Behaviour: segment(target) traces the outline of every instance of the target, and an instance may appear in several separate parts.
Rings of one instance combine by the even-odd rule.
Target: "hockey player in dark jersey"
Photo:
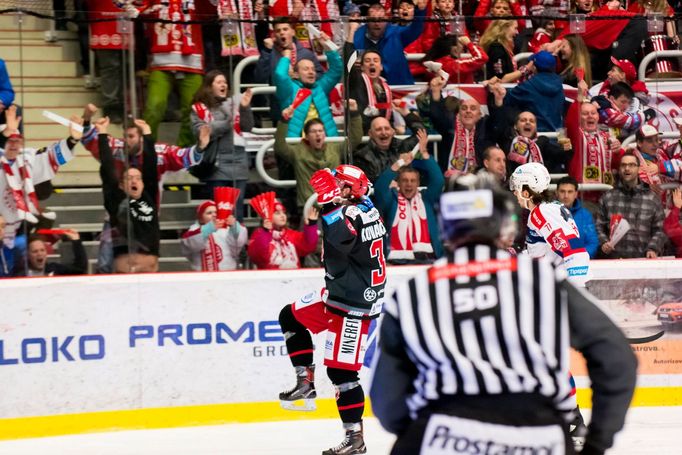
[[[441,195],[439,216],[447,257],[400,285],[386,300],[380,331],[380,353],[376,359],[370,395],[373,411],[387,430],[398,435],[391,454],[512,453],[574,454],[567,427],[573,407],[568,381],[569,345],[581,352],[586,359],[593,392],[593,410],[582,455],[602,454],[612,446],[614,435],[621,429],[635,388],[636,360],[625,337],[587,294],[568,281],[565,269],[556,267],[550,258],[533,258],[528,255],[513,256],[501,247],[515,236],[517,207],[511,195],[483,176],[467,175],[450,184],[453,190]]]
[[[369,181],[362,170],[353,165],[340,165],[333,172],[327,169],[318,171],[309,180],[318,197],[324,241],[323,246],[323,261],[325,269],[325,289],[307,295],[282,309],[279,320],[285,338],[289,356],[296,371],[297,382],[293,388],[280,394],[281,405],[286,409],[313,410],[315,396],[312,333],[328,332],[325,348],[325,364],[329,378],[337,390],[337,405],[346,435],[341,444],[325,451],[322,455],[346,455],[367,453],[363,438],[362,417],[364,410],[364,393],[359,381],[358,372],[362,366],[370,322],[382,312],[386,271],[384,252],[386,230],[379,213],[367,196]],[[306,405],[297,409],[293,402],[303,400]]]

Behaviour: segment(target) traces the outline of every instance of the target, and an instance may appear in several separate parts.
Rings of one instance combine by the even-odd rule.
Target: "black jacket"
[[[373,183],[383,171],[399,159],[400,154],[410,151],[419,142],[415,134],[403,140],[393,138],[392,142],[387,150],[380,150],[373,141],[360,145],[353,153],[353,164],[361,168],[365,173],[369,180]],[[424,128],[418,116],[411,113],[405,117],[407,127],[414,131]]]
[[[442,137],[442,139],[439,145],[438,164],[443,172],[447,171],[448,167],[448,160],[454,139],[455,117],[455,113],[446,109],[445,105],[445,101],[443,97],[438,101],[431,100],[429,116],[435,128]],[[497,145],[493,138],[495,134],[488,131],[493,129],[494,122],[490,116],[483,116],[476,125],[474,136],[474,146],[478,165],[482,166],[482,157],[483,151],[489,146]]]

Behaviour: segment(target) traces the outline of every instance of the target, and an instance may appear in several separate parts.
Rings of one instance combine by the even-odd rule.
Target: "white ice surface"
[[[211,454],[258,455],[319,454],[323,450],[339,443],[343,437],[339,420],[329,419],[246,424],[236,424],[172,429],[127,431],[0,442],[0,455],[62,455],[158,455],[207,455]],[[682,423],[682,407],[638,407],[630,410],[624,431],[617,437],[615,447],[607,454],[620,455],[670,455],[682,453],[682,445],[679,440]],[[365,438],[369,454],[387,454],[393,442],[393,436],[385,432],[374,418],[367,418],[365,422]],[[589,409],[583,413],[589,419]]]

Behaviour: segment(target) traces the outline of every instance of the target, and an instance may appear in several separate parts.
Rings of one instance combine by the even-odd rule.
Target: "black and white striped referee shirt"
[[[636,360],[624,335],[597,306],[594,298],[565,280],[566,271],[555,268],[548,258],[531,259],[528,255],[514,256],[486,245],[467,245],[447,254],[450,262],[444,259],[398,286],[386,301],[379,339],[380,350],[373,363],[373,376],[370,392],[373,412],[384,428],[399,435],[406,431],[421,409],[431,409],[431,403],[445,403],[459,396],[540,394],[553,402],[557,411],[571,411],[569,376],[569,345],[580,351],[586,359],[593,392],[592,417],[586,443],[606,449],[612,445],[614,434],[622,428],[636,382]]]
[[[565,279],[565,272],[555,268],[550,260],[533,260],[527,255],[516,257],[485,245],[476,245],[455,249],[452,263],[441,262],[400,285],[385,306],[386,312],[398,320],[406,344],[408,354],[419,370],[415,384],[416,392],[406,400],[410,411],[414,413],[426,405],[428,400],[437,400],[443,395],[485,395],[507,393],[538,393],[553,399],[558,409],[568,411],[572,409],[569,380],[569,336],[565,294],[557,283]]]

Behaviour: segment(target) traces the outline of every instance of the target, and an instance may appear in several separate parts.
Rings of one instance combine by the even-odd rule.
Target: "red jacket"
[[[682,258],[682,222],[680,219],[680,209],[674,206],[664,221],[663,226],[664,231],[676,248],[676,257]]]
[[[435,61],[442,64],[442,70],[448,73],[450,77],[448,83],[454,83],[469,84],[474,83],[474,76],[477,71],[483,67],[488,60],[488,56],[480,46],[470,41],[467,47],[471,57],[467,58],[454,58],[450,56],[445,56]]]
[[[316,224],[305,225],[303,232],[286,228],[276,232],[278,239],[273,238],[273,231],[258,227],[249,240],[248,254],[252,262],[260,269],[283,269],[300,268],[300,258],[314,252],[317,246],[318,234]]]

